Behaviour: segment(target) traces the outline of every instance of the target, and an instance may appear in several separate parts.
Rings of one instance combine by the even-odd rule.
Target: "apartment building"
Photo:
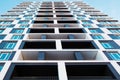
[[[116,20],[112,19],[112,18],[96,9],[81,1],[71,2],[51,2],[45,1],[47,2],[24,2],[19,4],[14,8],[6,13],[0,16],[0,80],[120,80],[120,23]]]

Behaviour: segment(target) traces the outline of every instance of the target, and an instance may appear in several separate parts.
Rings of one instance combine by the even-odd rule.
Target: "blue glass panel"
[[[5,35],[0,35],[0,39],[4,39],[5,37]]]
[[[81,53],[79,52],[75,52],[75,56],[77,60],[84,60],[84,59]]]
[[[48,27],[48,25],[44,24],[43,27]]]
[[[46,39],[46,35],[41,35],[41,39]]]
[[[98,33],[98,31],[96,30],[90,30],[91,33]]]
[[[97,28],[98,29],[89,29],[91,33],[103,33],[103,31],[102,30]]]
[[[30,26],[28,25],[20,25],[20,28],[28,28]]]
[[[0,60],[9,60],[9,59],[11,55],[11,53],[7,53],[4,52],[0,53]]]
[[[0,67],[0,72],[2,70],[3,66],[1,64]]]
[[[71,39],[75,39],[74,35],[71,34],[67,36],[69,37],[67,38]]]
[[[16,43],[17,42],[2,42],[0,45],[0,49],[13,49],[15,47]]]
[[[101,42],[102,46],[107,49],[110,48],[115,48],[108,42]]]
[[[92,35],[92,38],[95,39],[105,39],[100,35]]]
[[[0,33],[2,33],[4,30],[5,29],[0,29]]]
[[[108,53],[109,57],[113,60],[120,60],[120,54],[116,52],[117,53]]]
[[[28,24],[30,22],[28,21],[20,21],[19,24]]]
[[[83,24],[92,24],[92,22],[90,21],[82,21]]]
[[[23,33],[24,29],[14,29],[10,32],[13,33]]]
[[[38,60],[44,60],[45,58],[45,53],[43,52],[39,52],[38,56]]]
[[[120,35],[108,35],[113,39],[120,39]]]
[[[66,28],[70,27],[69,24],[65,24],[64,27]]]
[[[23,37],[23,35],[13,35],[11,39],[18,40],[18,39],[22,39]]]
[[[118,29],[110,29],[110,32],[113,33],[120,33],[120,30]]]

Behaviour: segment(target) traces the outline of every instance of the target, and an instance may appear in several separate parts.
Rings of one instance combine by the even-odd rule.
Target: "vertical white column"
[[[61,40],[56,40],[56,49],[58,50],[62,50]]]
[[[11,64],[11,62],[6,62],[6,65],[5,63],[4,67],[0,73],[0,80],[3,80]]]
[[[67,77],[66,68],[65,67],[65,63],[63,62],[58,62],[58,68],[59,80],[68,80]]]

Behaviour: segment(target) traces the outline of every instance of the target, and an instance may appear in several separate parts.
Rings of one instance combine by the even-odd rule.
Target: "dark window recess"
[[[24,43],[23,41],[20,47],[20,49],[56,49],[55,42],[56,41],[25,41]]]
[[[38,11],[38,13],[52,13],[54,11]]]
[[[53,9],[51,8],[39,8],[42,9]]]
[[[55,11],[58,13],[70,13],[70,11]]]
[[[59,29],[59,32],[62,33],[84,33],[86,32],[82,29],[75,28],[77,29],[73,28],[71,29]]]
[[[58,23],[78,23],[78,21],[58,21]]]
[[[115,73],[115,71],[113,67],[109,64],[93,63],[95,64],[91,63],[92,64],[88,63],[90,64],[86,63],[81,64],[79,65],[78,63],[74,64],[76,63],[72,64],[66,64],[66,68],[68,77],[68,80],[120,80],[116,78],[118,74],[116,74],[116,77],[114,72],[114,75],[112,71],[114,70]]]
[[[99,48],[91,41],[62,41],[62,48],[65,49],[94,49]]]
[[[29,33],[54,33],[54,29],[31,29],[30,28]]]
[[[55,15],[58,17],[73,17],[73,15]]]
[[[35,17],[53,17],[53,15],[38,15]]]
[[[69,9],[67,8],[54,8],[57,9]]]
[[[46,23],[53,23],[53,21],[34,21],[35,24],[43,23],[41,24]]]
[[[10,66],[14,68],[13,69],[10,76],[8,78],[7,74],[4,80],[58,80],[58,74],[57,65],[55,64],[49,64],[41,63],[43,64],[38,65],[40,64],[20,64],[22,65],[18,64],[18,65],[13,64]]]

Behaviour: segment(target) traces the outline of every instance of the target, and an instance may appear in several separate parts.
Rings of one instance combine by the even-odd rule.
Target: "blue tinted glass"
[[[83,27],[89,28],[93,27],[90,25],[83,25]]]
[[[28,21],[20,21],[19,24],[28,24],[30,22]]]
[[[120,33],[120,29],[110,29],[110,32],[113,33]]]
[[[91,33],[102,33],[104,32],[100,29],[89,29]]]
[[[23,33],[24,29],[14,29],[10,32],[13,33]]]
[[[92,22],[90,21],[82,21],[83,24],[92,24]]]
[[[102,46],[107,49],[110,48],[114,48],[110,43],[106,42],[101,42]]]
[[[24,38],[23,37],[23,35],[13,35],[11,39],[16,40]]]
[[[98,33],[98,31],[96,30],[90,30],[91,33]]]
[[[113,39],[120,39],[120,35],[108,35]]]
[[[0,67],[0,72],[2,70],[3,66],[1,64]]]
[[[11,24],[13,22],[11,21],[0,21],[0,24]]]
[[[95,39],[104,39],[103,36],[99,35],[92,35],[92,38]]]
[[[16,43],[17,42],[8,42],[6,41],[5,43],[5,41],[0,44],[0,49],[13,49],[15,47]]]
[[[20,25],[20,28],[28,28],[30,26],[28,25]]]
[[[5,30],[2,29],[0,29],[0,33],[1,33]]]
[[[11,53],[7,52],[1,52],[0,55],[0,60],[9,60],[10,59]]]
[[[74,35],[71,34],[67,36],[69,37],[67,38],[71,39],[75,39]]]
[[[5,35],[0,35],[0,39],[4,39]]]
[[[114,60],[120,60],[120,54],[117,52],[109,52],[108,54],[111,59]]]

